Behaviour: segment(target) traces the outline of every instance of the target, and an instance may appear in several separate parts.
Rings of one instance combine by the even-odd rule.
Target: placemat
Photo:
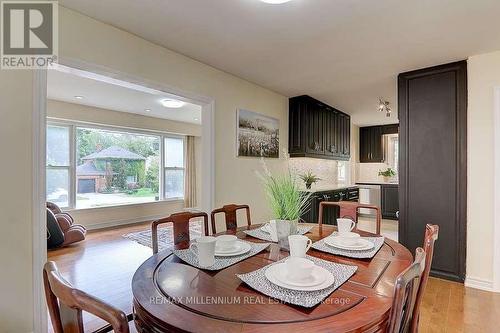
[[[262,230],[262,226],[258,228],[249,230],[242,231],[252,237],[271,242],[274,242],[272,241],[270,233],[268,233]],[[300,223],[297,227],[297,234],[302,235],[303,235],[309,232],[314,226],[304,225],[300,225]]]
[[[373,258],[383,245],[385,238],[383,237],[364,237],[362,238],[374,243],[374,247],[369,250],[358,251],[354,250],[346,250],[334,247],[326,244],[324,238],[317,242],[313,243],[312,248],[320,251],[332,254],[337,255],[353,258],[364,259],[369,258]],[[328,237],[333,237],[339,234],[335,232]]]
[[[221,257],[215,256],[215,261],[214,265],[207,267],[201,267],[198,261],[198,257],[196,253],[189,249],[179,250],[174,250],[172,251],[175,255],[188,264],[195,267],[206,270],[220,270],[230,266],[257,254],[266,248],[271,244],[269,243],[259,243],[245,242],[251,245],[251,249],[247,253],[240,255],[228,257]]]
[[[285,261],[288,257],[252,272],[244,274],[236,274],[240,279],[252,288],[266,295],[280,300],[284,302],[309,308],[314,306],[320,303],[334,291],[347,281],[356,271],[358,267],[354,266],[334,263],[310,256],[305,257],[313,261],[318,265],[326,269],[332,273],[334,277],[334,282],[331,286],[321,290],[315,291],[297,291],[278,286],[269,281],[265,276],[266,269],[271,266]]]

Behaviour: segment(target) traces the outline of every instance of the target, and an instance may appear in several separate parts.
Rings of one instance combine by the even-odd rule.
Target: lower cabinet
[[[383,218],[396,220],[398,219],[396,214],[399,210],[399,185],[387,185],[383,184],[385,185],[381,185],[381,213]]]
[[[309,208],[301,217],[302,221],[308,223],[317,223],[319,218],[319,206],[322,201],[331,201],[335,202],[344,201],[359,201],[359,189],[356,187],[351,187],[349,188],[340,189],[332,191],[328,191],[316,192],[311,195],[309,202]],[[326,206],[323,212],[323,223],[326,224],[336,225],[336,220],[340,215],[339,206]]]

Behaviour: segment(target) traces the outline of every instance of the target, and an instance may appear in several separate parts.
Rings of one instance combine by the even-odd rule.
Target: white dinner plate
[[[347,245],[343,244],[340,237],[336,236],[331,236],[333,237],[327,237],[325,240],[325,244],[334,247],[341,249],[355,251],[363,251],[372,249],[374,247],[374,243],[362,238],[358,239],[357,244],[350,246],[352,245]]]
[[[322,283],[326,280],[326,275],[325,270],[318,266],[315,266],[312,272],[311,276],[304,280],[300,281],[293,281],[288,278],[288,268],[286,264],[279,264],[279,268],[275,272],[275,277],[283,283],[295,286],[302,287],[307,287],[314,286],[318,285]]]
[[[222,250],[216,247],[215,254],[215,256],[226,257],[230,256],[234,256],[244,254],[251,250],[251,246],[248,242],[241,241],[237,240],[239,241],[236,241],[236,246],[231,250],[225,250],[227,249]]]
[[[314,285],[297,285],[297,283],[289,281],[289,282],[282,281],[281,271],[283,270],[283,265],[287,265],[284,263],[280,263],[271,266],[265,270],[265,277],[272,283],[276,285],[287,289],[301,291],[315,291],[324,289],[331,286],[335,281],[334,276],[327,270],[321,267],[317,266],[315,275],[322,274],[324,277],[324,282]],[[283,279],[287,280],[286,277]],[[286,270],[286,266],[284,269]]]

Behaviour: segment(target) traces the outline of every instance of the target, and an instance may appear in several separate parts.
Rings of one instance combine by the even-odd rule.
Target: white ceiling
[[[395,115],[388,120],[382,113],[377,113],[378,97],[384,97],[395,107],[397,89],[396,84],[397,74],[409,70],[465,59],[470,56],[500,49],[500,0],[294,0],[282,5],[269,5],[256,0],[79,0],[60,0],[61,4],[183,54],[288,96],[309,94],[352,115],[355,123],[363,125],[395,122]]]
[[[171,96],[144,87],[136,86],[130,83],[104,77],[94,74],[76,70],[72,70],[59,66],[60,70],[52,69],[48,71],[48,98],[50,99],[106,109],[177,121],[197,124],[201,124],[201,106],[193,104],[187,103],[180,108],[166,108],[161,105],[161,100],[167,98],[171,98]],[[75,96],[83,96],[83,99],[76,99]],[[147,109],[151,111],[144,111]]]

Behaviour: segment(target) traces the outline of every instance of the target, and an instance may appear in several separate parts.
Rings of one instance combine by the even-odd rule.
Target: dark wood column
[[[467,102],[467,61],[453,63],[399,74],[398,87],[399,92],[400,146],[400,168],[399,172],[400,196],[400,222],[399,237],[401,242],[413,252],[416,247],[422,245],[426,223],[439,224],[440,234],[436,246],[431,274],[443,278],[463,282],[465,278],[467,178],[466,166]]]

